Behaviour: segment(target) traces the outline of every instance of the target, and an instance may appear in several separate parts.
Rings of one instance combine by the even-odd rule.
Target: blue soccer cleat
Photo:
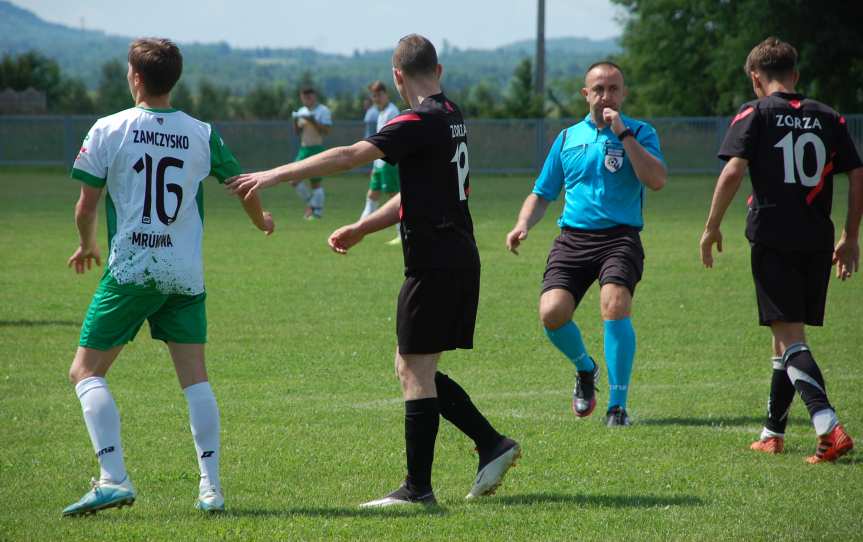
[[[132,505],[136,498],[136,493],[127,476],[121,483],[91,479],[92,489],[88,492],[77,502],[65,508],[61,514],[65,517],[93,514],[101,510],[112,508],[119,508]]]

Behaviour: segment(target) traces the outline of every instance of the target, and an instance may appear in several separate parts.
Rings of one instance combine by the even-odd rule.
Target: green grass
[[[402,406],[393,370],[395,298],[402,279],[401,250],[383,245],[393,232],[373,235],[346,257],[335,256],[324,246],[327,233],[360,213],[366,181],[358,176],[327,180],[328,214],[322,222],[302,222],[300,204],[287,186],[264,195],[277,220],[277,234],[267,240],[249,225],[238,205],[211,180],[207,184],[205,252],[209,323],[208,367],[222,413],[222,475],[230,512],[210,519],[193,511],[197,472],[184,401],[163,344],[150,340],[146,327],[124,351],[108,377],[122,416],[127,465],[140,494],[134,507],[82,519],[61,520],[60,509],[80,497],[97,468],[74,393],[66,378],[81,322],[100,273],[77,276],[64,266],[77,241],[71,213],[79,187],[58,170],[2,169],[0,233],[0,539],[63,540],[350,539],[382,540],[765,539],[863,538],[863,469],[853,455],[835,465],[808,466],[803,460],[816,443],[801,401],[793,405],[786,454],[771,458],[746,450],[762,423],[769,384],[770,333],[758,327],[743,227],[743,193],[725,220],[726,249],[713,271],[700,268],[697,245],[713,184],[707,177],[674,177],[665,191],[649,195],[643,238],[647,257],[633,315],[639,340],[630,404],[635,424],[627,430],[608,430],[599,423],[608,393],[601,388],[598,411],[588,420],[577,421],[569,410],[573,369],[544,338],[536,314],[538,288],[560,203],[531,234],[519,258],[504,252],[503,240],[532,181],[524,177],[478,177],[473,180],[472,208],[483,265],[483,288],[474,350],[445,354],[442,369],[461,382],[495,426],[523,443],[525,455],[496,496],[475,504],[463,502],[477,465],[472,443],[446,423],[441,423],[433,481],[442,507],[435,511],[360,512],[355,506],[397,486],[404,472]],[[827,380],[831,398],[850,433],[863,438],[860,302],[863,298],[863,277],[831,284],[826,327],[811,329],[810,342]],[[595,287],[575,314],[590,351],[601,358],[601,324]],[[837,179],[837,222],[844,220],[845,178]]]

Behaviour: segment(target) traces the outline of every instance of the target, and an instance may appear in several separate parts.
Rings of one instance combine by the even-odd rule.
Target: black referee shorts
[[[752,243],[751,248],[751,264],[757,299],[760,325],[769,326],[772,321],[791,322],[802,322],[808,325],[819,326],[823,325],[828,286],[832,265],[832,250],[820,251],[783,251]]]
[[[603,230],[589,231],[573,230],[564,228],[554,242],[549,254],[542,284],[542,293],[557,288],[568,290],[572,294],[577,306],[591,285],[598,279],[601,286],[608,283],[620,284],[628,288],[633,295],[637,284],[642,277],[644,254],[638,230],[627,226],[621,226]]]
[[[478,269],[436,269],[413,271],[407,275],[398,297],[397,314],[397,332],[399,352],[403,354],[427,354],[456,349],[472,349],[479,296],[480,273]]]

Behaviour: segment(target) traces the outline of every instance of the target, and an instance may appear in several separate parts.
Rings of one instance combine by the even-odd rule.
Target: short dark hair
[[[134,40],[130,45],[128,55],[128,61],[134,72],[139,73],[142,77],[144,88],[149,95],[156,96],[168,94],[180,78],[182,72],[183,60],[179,49],[175,43],[168,39],[148,37]]]
[[[311,94],[317,94],[315,88],[311,86],[305,85],[300,88],[300,94],[306,95]]]
[[[387,92],[386,86],[381,80],[377,80],[368,85],[368,90],[373,93],[376,92]]]
[[[761,72],[770,80],[781,79],[793,73],[796,68],[798,53],[792,45],[775,37],[768,37],[752,49],[748,55],[744,67],[745,72],[748,76],[751,72]]]
[[[591,64],[584,73],[585,79],[589,73],[594,69],[601,66],[607,66],[615,69],[623,75],[623,71],[621,67],[617,64],[609,60],[601,60],[603,61],[598,61]]]
[[[434,45],[426,38],[417,34],[410,34],[400,39],[392,57],[393,66],[409,76],[415,76],[430,75],[434,74],[438,64],[438,58]]]

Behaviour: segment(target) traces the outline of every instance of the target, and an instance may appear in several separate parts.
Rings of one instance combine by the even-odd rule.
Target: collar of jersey
[[[802,99],[804,98],[803,94],[797,93],[789,93],[780,91],[776,91],[769,96],[777,96],[784,99],[788,100],[793,99]]]
[[[179,109],[173,108],[162,109],[158,108],[148,108],[137,106],[135,108],[154,113],[168,113],[177,112],[178,110]]]

